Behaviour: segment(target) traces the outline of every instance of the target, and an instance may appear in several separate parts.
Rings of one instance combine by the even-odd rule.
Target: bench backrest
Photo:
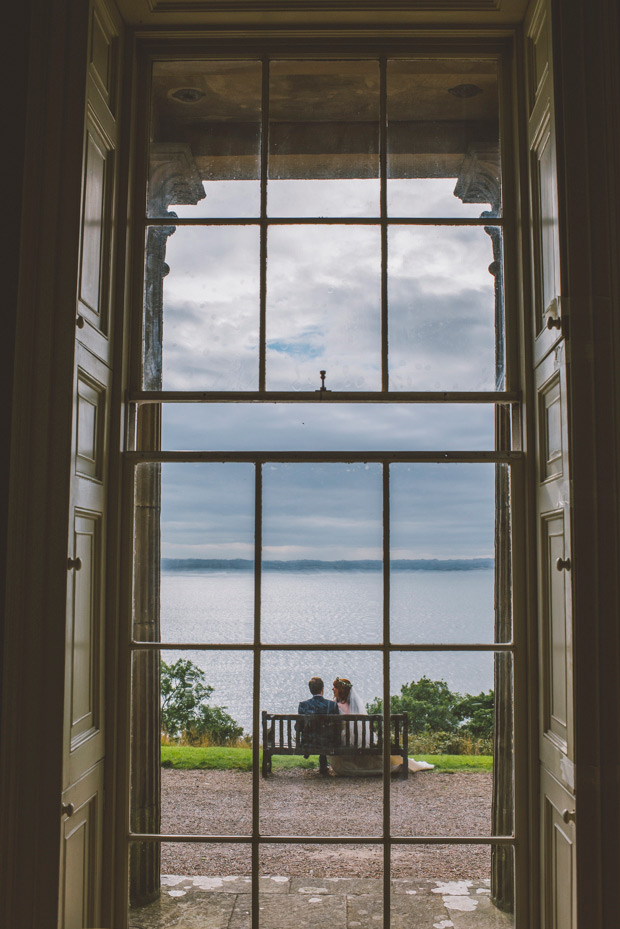
[[[279,749],[287,751],[299,751],[305,748],[315,753],[341,754],[358,752],[382,754],[383,746],[383,716],[379,714],[368,715],[361,714],[326,715],[270,714],[263,710],[263,746],[277,754]],[[408,728],[407,713],[390,715],[392,732],[391,748],[396,752],[401,751],[406,743]]]

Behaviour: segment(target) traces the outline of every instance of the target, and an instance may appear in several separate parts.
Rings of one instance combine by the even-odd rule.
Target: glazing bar
[[[268,231],[266,222],[267,216],[267,190],[269,119],[269,61],[265,58],[262,65],[262,95],[261,118],[260,197],[261,224],[260,229],[260,286],[259,329],[259,390],[264,392],[266,380],[266,309],[267,287],[267,239]],[[253,910],[252,925],[254,929],[254,908]]]
[[[380,109],[379,132],[380,164],[380,202],[381,224],[381,364],[382,390],[387,392],[389,388],[388,347],[388,241],[387,214],[387,97],[386,84],[387,62],[385,58],[380,59]]]
[[[520,392],[502,392],[484,391],[478,392],[456,391],[325,391],[217,391],[141,391],[133,391],[126,400],[130,403],[290,403],[327,403],[331,404],[346,403],[467,403],[482,404],[513,403],[520,402]]]
[[[253,719],[252,768],[252,809],[251,884],[252,890],[251,909],[252,929],[258,929],[259,921],[259,873],[260,851],[259,839],[260,827],[260,741],[261,723],[260,700],[260,683],[261,661],[260,643],[262,556],[262,466],[257,464],[255,470],[255,531],[254,535],[255,557],[254,582],[254,632],[253,655],[253,702],[252,715]]]
[[[384,462],[383,469],[383,647],[382,655],[383,671],[383,836],[384,840],[383,851],[383,929],[390,929],[391,894],[391,847],[390,843],[391,823],[391,761],[390,757],[391,741],[390,702],[390,651],[389,647],[390,637],[390,509],[389,464]]]
[[[384,840],[382,836],[334,836],[260,835],[260,843],[275,845],[281,844],[324,845],[382,845]],[[467,836],[461,837],[432,835],[434,836],[412,836],[392,837],[390,841],[395,845],[429,845],[433,844],[450,845],[488,845],[515,846],[519,843],[511,836]],[[253,840],[250,836],[227,835],[165,834],[148,834],[127,832],[128,841],[178,843],[251,844]]]
[[[379,225],[382,217],[269,217],[208,218],[145,218],[145,226],[197,226],[302,225]],[[503,226],[503,218],[497,217],[483,219],[477,218],[427,217],[399,217],[390,218],[390,224],[397,225],[446,226]]]
[[[425,643],[415,644],[407,643],[405,644],[391,644],[391,652],[413,651],[426,652],[433,651],[515,652],[514,643],[468,643],[449,644]],[[287,643],[283,644],[261,643],[261,651],[303,651],[307,650],[342,651],[382,651],[385,645],[376,643],[367,644],[355,643],[350,644],[340,643]],[[132,641],[129,647],[134,650],[160,649],[165,650],[200,650],[251,651],[256,647],[250,643],[177,643]]]
[[[436,451],[419,452],[399,451],[314,452],[310,451],[229,451],[222,450],[196,452],[184,451],[154,452],[146,451],[126,452],[126,459],[131,462],[237,462],[256,463],[277,462],[281,463],[298,462],[310,463],[329,462],[345,463],[362,462],[402,462],[406,463],[423,462],[437,463],[448,462],[474,463],[479,462],[504,462],[519,461],[524,457],[522,452],[504,452],[500,451],[474,452],[452,451],[448,452]]]

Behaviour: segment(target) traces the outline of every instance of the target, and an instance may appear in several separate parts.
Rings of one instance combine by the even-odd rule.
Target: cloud
[[[358,179],[270,179],[267,188],[267,214],[272,217],[380,217],[380,182],[378,178]],[[376,169],[378,175],[379,167],[377,156]]]
[[[381,300],[381,239],[377,227],[324,225],[271,226],[268,235],[266,354],[268,389],[313,390],[320,386],[319,369],[327,370],[327,389],[376,390],[380,388]],[[394,390],[494,389],[495,312],[494,281],[487,268],[493,256],[490,237],[480,227],[392,227],[389,231],[388,271],[390,384]],[[166,259],[172,271],[164,280],[164,389],[256,389],[258,385],[259,229],[251,227],[180,227],[168,238]],[[163,413],[163,447],[172,449],[261,450],[461,450],[493,448],[493,410],[479,405],[262,405],[165,406]],[[381,468],[377,465],[266,465],[264,466],[264,555],[279,558],[379,558],[382,550]],[[493,554],[493,465],[392,465],[392,548],[394,557],[485,557]],[[178,465],[162,468],[162,552],[169,557],[253,557],[254,473],[252,465]],[[425,187],[429,213],[445,200],[447,188],[444,180]],[[306,182],[282,181],[289,189],[291,209],[301,209],[308,189]],[[340,213],[353,188],[344,186],[335,205]],[[375,181],[363,181],[357,192],[361,203]],[[230,204],[233,193],[220,188],[213,194]]]
[[[327,387],[333,390],[376,390],[380,388],[381,306],[381,254],[379,229],[369,226],[272,226],[268,238],[266,369],[268,390],[306,390],[320,387],[319,370],[327,370]],[[393,227],[389,233],[388,290],[390,383],[393,390],[493,390],[495,383],[495,305],[494,280],[487,270],[493,257],[490,237],[480,227]],[[167,260],[172,270],[164,282],[163,364],[165,389],[256,389],[258,385],[259,267],[259,236],[257,227],[228,227],[180,228],[168,239]]]
[[[170,390],[236,389],[249,390],[258,388],[258,346],[260,277],[259,266],[259,233],[255,227],[178,227],[167,243],[166,259],[171,270],[164,283],[163,348],[163,388]]]
[[[487,267],[493,259],[491,240],[481,228],[420,228],[398,227],[390,230],[388,275],[389,287],[389,339],[390,385],[393,390],[493,390],[495,383],[495,303],[494,280]]]
[[[278,560],[298,559],[345,560],[381,558],[383,545],[382,472],[380,464],[266,464],[263,469],[263,557]],[[457,558],[492,557],[494,548],[494,464],[391,464],[391,552],[393,558]],[[182,558],[252,558],[254,554],[254,467],[248,464],[176,463],[162,465],[162,503],[161,520],[162,556]]]
[[[233,463],[166,463],[161,466],[161,529],[162,557],[190,558],[252,558],[254,553],[254,469],[252,465]]]
[[[332,389],[380,389],[380,236],[377,228],[349,226],[306,226],[302,227],[271,227],[268,241],[267,322],[267,380],[269,389],[310,389],[320,386],[319,369],[327,370],[327,386]],[[296,348],[301,341],[307,348],[305,358]]]
[[[454,195],[457,178],[395,178],[388,178],[387,195],[388,215],[392,217],[449,218],[478,218],[482,211],[491,209],[491,204],[466,204]],[[388,173],[390,170],[390,158],[388,154]]]
[[[494,412],[491,405],[457,404],[342,404],[338,403],[304,404],[212,404],[207,405],[187,404],[166,404],[162,410],[163,449],[168,450],[314,450],[343,451],[388,450],[492,450],[494,443]]]

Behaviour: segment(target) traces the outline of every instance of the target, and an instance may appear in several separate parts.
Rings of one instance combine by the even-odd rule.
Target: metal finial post
[[[321,381],[321,391],[325,391],[326,390],[325,383],[326,371],[321,369],[320,373]]]

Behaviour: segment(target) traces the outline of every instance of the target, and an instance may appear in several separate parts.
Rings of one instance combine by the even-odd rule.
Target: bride
[[[358,757],[347,755],[328,756],[329,765],[337,776],[364,776],[381,775],[383,771],[383,758],[379,755],[365,755]],[[333,683],[333,694],[340,714],[359,714],[368,715],[363,700],[359,697],[350,680],[338,676]],[[413,772],[432,769],[434,765],[422,761],[418,762],[413,758],[408,758],[409,771]],[[398,756],[390,756],[390,766],[392,774],[402,768],[402,758]],[[361,727],[365,725],[362,721],[348,725]]]

